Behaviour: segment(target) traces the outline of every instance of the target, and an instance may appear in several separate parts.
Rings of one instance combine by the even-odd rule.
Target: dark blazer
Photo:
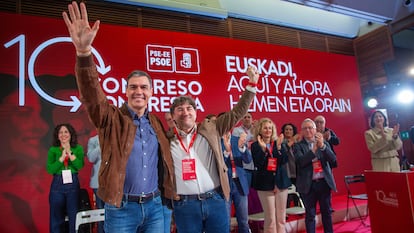
[[[320,160],[323,170],[324,177],[327,183],[332,190],[336,191],[336,186],[332,172],[331,168],[337,164],[336,157],[335,153],[330,149],[329,143],[325,142],[324,143],[326,147],[323,151],[319,148],[314,154],[309,148],[308,142],[304,139],[299,142],[294,144],[294,153],[296,161],[297,167],[297,171],[296,188],[299,193],[307,194],[310,190],[312,182],[313,171],[312,160],[316,157]]]
[[[231,136],[231,147],[234,160],[236,167],[236,173],[238,177],[237,182],[241,183],[240,184],[241,190],[238,190],[242,193],[240,194],[245,196],[249,194],[249,185],[246,174],[245,169],[243,169],[243,162],[245,163],[249,163],[252,161],[252,157],[250,152],[248,148],[243,152],[240,151],[238,147],[238,143],[239,137]],[[228,168],[228,172],[227,170],[229,181],[233,180],[232,179],[232,169],[230,156],[226,157],[228,158],[224,157],[225,162]],[[224,145],[222,142],[223,150],[224,152]]]
[[[280,151],[278,151],[276,143],[274,143],[273,151],[271,156],[268,149],[264,152],[257,141],[251,145],[251,151],[255,168],[254,175],[254,179],[255,179],[252,183],[252,187],[257,190],[264,191],[272,191],[276,185],[280,189],[285,189],[291,186],[291,182],[288,176],[285,164],[288,162],[287,145],[283,143]],[[269,157],[277,158],[277,167],[276,172],[272,172],[267,170],[268,160]]]
[[[325,127],[325,132],[328,131],[330,131],[330,136],[331,134],[330,140],[329,138],[328,142],[330,146],[332,151],[336,154],[335,149],[334,151],[334,146],[339,145],[340,141],[339,137],[337,136],[333,130]],[[334,167],[335,166],[331,167],[334,168]]]

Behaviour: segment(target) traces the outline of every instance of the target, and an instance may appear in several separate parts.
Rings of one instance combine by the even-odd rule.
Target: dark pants
[[[103,200],[100,199],[97,195],[97,189],[93,189],[94,195],[95,193],[95,198],[96,208],[98,209],[102,209],[104,208],[104,204],[105,204]],[[102,221],[100,222],[98,222],[98,229],[97,233],[104,233],[104,222]]]
[[[306,228],[307,233],[315,233],[315,224],[316,208],[317,202],[319,202],[320,210],[322,218],[322,221],[325,233],[333,233],[333,229],[331,212],[331,190],[330,188],[324,179],[317,181],[313,181],[310,192],[306,194],[301,193],[302,198],[305,206],[306,212],[305,222]]]
[[[65,217],[67,214],[69,221],[69,233],[75,233],[75,227],[76,215],[78,211],[79,207],[79,193],[80,187],[78,177],[75,172],[72,176],[73,183],[67,184],[63,184],[63,180],[61,175],[54,175],[53,178],[50,189],[49,197],[50,213],[50,233],[59,233],[64,232],[65,221]]]

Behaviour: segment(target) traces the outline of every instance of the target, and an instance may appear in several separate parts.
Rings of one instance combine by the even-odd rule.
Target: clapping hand
[[[400,126],[401,125],[397,124],[393,127],[393,133],[392,131],[393,137],[397,137],[399,134],[399,130]]]
[[[227,133],[223,135],[223,140],[224,146],[227,152],[231,152],[231,147],[230,140],[231,134],[229,133]]]
[[[327,141],[329,141],[330,137],[331,139],[331,134],[330,130],[328,130],[324,132],[323,135],[324,139]]]
[[[246,145],[247,139],[247,134],[243,132],[242,132],[239,137],[238,143],[238,147],[241,148],[245,145]]]
[[[261,135],[257,135],[257,139],[258,143],[261,147],[263,151],[266,151],[266,144],[263,139]]]
[[[277,149],[280,150],[281,149],[281,145],[283,142],[284,138],[284,134],[282,132],[277,138],[276,143],[277,141]]]
[[[316,142],[315,144],[317,148],[322,148],[324,145],[324,138],[322,134],[318,132],[318,133],[315,134],[315,138]]]

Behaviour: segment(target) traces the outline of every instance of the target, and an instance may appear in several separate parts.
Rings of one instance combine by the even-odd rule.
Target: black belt
[[[142,204],[147,202],[161,195],[159,190],[156,191],[151,193],[140,195],[138,195],[124,194],[124,196],[123,200],[127,200],[129,202],[136,202]]]
[[[212,190],[201,194],[185,195],[179,195],[181,201],[182,200],[205,200],[213,197],[215,195],[213,194],[218,194],[222,193],[221,187],[219,187]]]

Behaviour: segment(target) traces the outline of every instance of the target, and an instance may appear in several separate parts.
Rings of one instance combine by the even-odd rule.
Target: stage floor
[[[346,216],[347,202],[347,198],[345,194],[340,196],[333,196],[332,201],[332,207],[334,211],[332,215],[332,219],[334,223],[334,233],[371,233],[369,218],[363,218],[363,221],[359,218],[356,210],[351,200],[350,199],[349,206],[349,217]],[[294,232],[305,233],[304,216],[288,216],[286,223],[286,233]],[[252,233],[261,233],[264,231],[262,230],[263,222],[261,221],[251,221],[249,222]],[[367,201],[356,201],[358,209],[363,216],[367,216]],[[317,229],[317,233],[323,233],[322,220],[319,213],[316,218]],[[237,232],[236,230],[231,232]]]

